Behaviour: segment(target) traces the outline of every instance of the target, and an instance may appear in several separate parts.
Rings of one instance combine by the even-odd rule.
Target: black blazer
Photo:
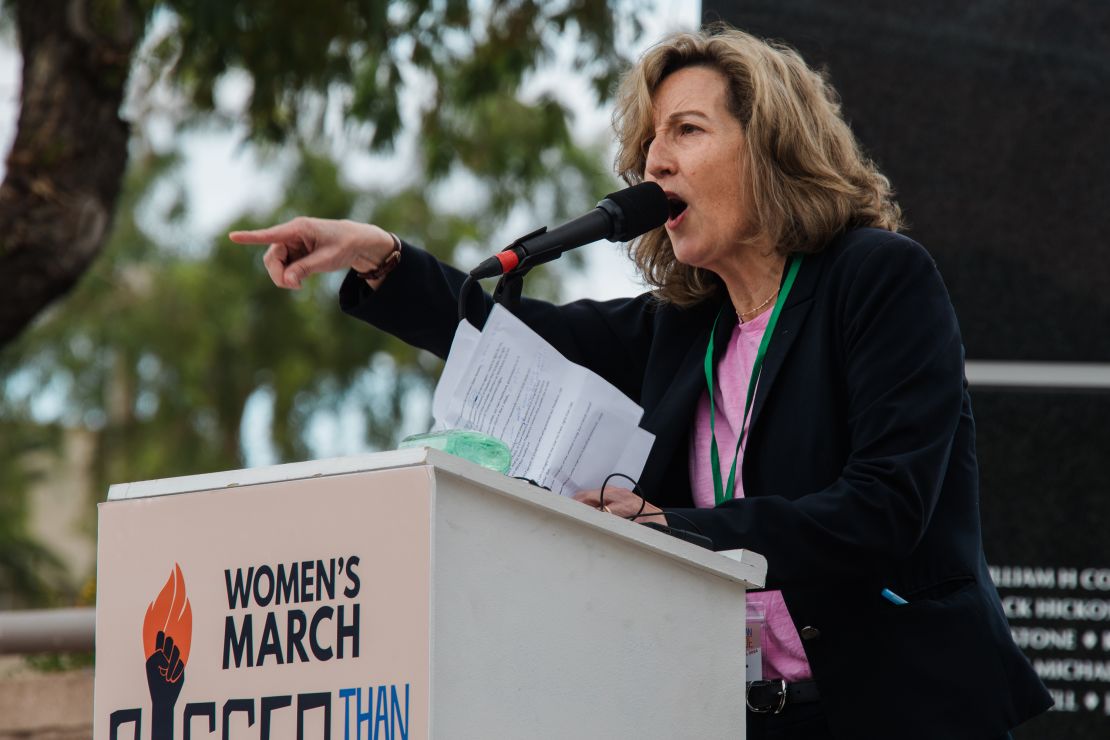
[[[672,513],[672,525],[701,530],[718,549],[747,548],[768,557],[768,588],[781,588],[808,657],[833,735],[854,740],[900,738],[989,740],[1050,706],[1051,698],[1012,639],[982,551],[973,419],[963,371],[963,347],[952,304],[932,258],[910,238],[880,230],[858,229],[839,237],[818,254],[806,256],[775,328],[756,393],[742,471],[745,496],[712,509],[693,509],[688,467],[689,436],[697,402],[705,387],[703,358],[719,300],[679,309],[647,296],[604,302],[580,301],[558,307],[526,298],[517,315],[571,360],[598,372],[645,408],[642,426],[657,437],[639,484],[649,500]],[[455,330],[461,273],[410,246],[400,266],[376,292],[350,275],[340,291],[343,310],[444,358]],[[896,607],[879,594],[888,587],[911,603]],[[732,324],[724,320],[715,346],[723,352]],[[739,624],[721,638],[740,644]]]

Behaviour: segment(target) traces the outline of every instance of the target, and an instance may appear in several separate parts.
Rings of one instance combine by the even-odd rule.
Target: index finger
[[[235,243],[244,244],[269,244],[275,242],[283,242],[299,238],[301,234],[294,220],[285,223],[261,229],[232,231],[228,234],[228,238]]]

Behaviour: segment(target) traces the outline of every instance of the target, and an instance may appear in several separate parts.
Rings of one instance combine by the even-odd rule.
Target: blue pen
[[[886,587],[881,592],[882,596],[892,603],[899,606],[909,604],[906,600],[896,594]]]

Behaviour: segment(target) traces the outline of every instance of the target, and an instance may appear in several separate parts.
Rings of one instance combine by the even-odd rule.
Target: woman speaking
[[[748,548],[768,557],[767,591],[749,594],[763,616],[763,677],[747,689],[750,738],[939,739],[993,740],[1050,705],[1050,698],[1010,635],[982,550],[973,419],[964,377],[962,341],[952,305],[934,262],[921,246],[897,233],[901,215],[886,177],[862,154],[829,84],[792,50],[728,28],[670,36],[648,51],[622,81],[616,117],[619,173],[629,182],[654,181],[666,191],[671,217],[629,248],[652,292],[636,298],[555,306],[525,298],[517,315],[570,359],[603,376],[646,409],[641,425],[657,437],[637,490],[583,491],[576,498],[622,516],[700,531],[719,549]],[[281,226],[230,235],[238,243],[270,243],[263,260],[276,285],[294,289],[312,272],[350,268],[339,297],[344,311],[445,358],[456,327],[457,294],[465,275],[373,225],[300,218]],[[712,638],[732,650],[745,638],[739,624]]]

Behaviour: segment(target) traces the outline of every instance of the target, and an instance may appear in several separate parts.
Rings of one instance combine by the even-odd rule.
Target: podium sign
[[[94,733],[96,740],[276,738],[358,740],[608,737],[744,737],[745,588],[764,584],[766,560],[751,552],[715,553],[436,451],[411,450],[115,486],[100,509]]]
[[[165,737],[318,737],[428,738],[430,675],[430,529],[432,480],[428,467],[415,467],[258,484],[238,488],[110,502],[100,505],[94,737],[98,740],[125,740]]]

